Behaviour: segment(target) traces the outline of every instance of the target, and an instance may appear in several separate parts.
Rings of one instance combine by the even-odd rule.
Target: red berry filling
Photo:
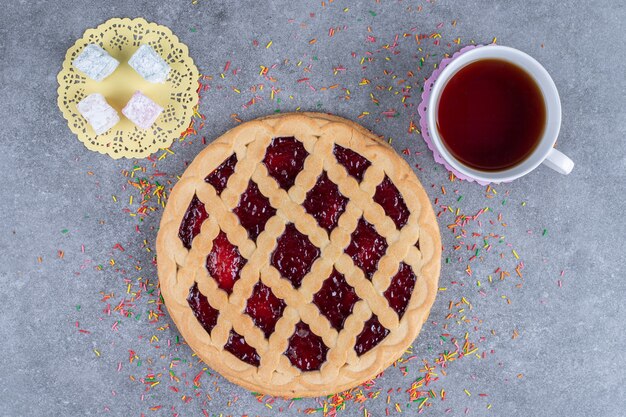
[[[255,348],[247,344],[244,337],[240,335],[231,329],[228,341],[224,347],[224,349],[234,355],[234,356],[247,363],[254,366],[259,366],[260,362],[260,358]]]
[[[238,216],[240,223],[248,232],[250,238],[255,241],[258,236],[264,229],[265,225],[269,219],[275,215],[276,211],[269,203],[269,199],[262,194],[254,182],[250,181],[248,187],[241,197],[238,206],[232,211]]]
[[[341,331],[347,317],[352,313],[355,303],[360,300],[354,289],[346,281],[344,275],[333,269],[332,273],[324,282],[319,292],[314,295],[313,302],[319,309],[322,314],[326,317],[334,328]]]
[[[286,226],[284,233],[278,239],[276,248],[271,257],[271,265],[275,267],[280,273],[282,277],[290,281],[295,289],[299,288],[304,277],[310,270],[313,263],[320,255],[320,250],[310,242],[307,236],[299,232],[296,228],[294,224],[291,223]]]
[[[345,210],[347,199],[340,192],[337,185],[330,180],[325,171],[318,179],[316,185],[309,191],[303,204],[305,210],[315,218],[320,226],[330,232],[337,224],[339,217]]]
[[[181,240],[184,247],[190,249],[195,236],[200,233],[200,229],[203,222],[208,218],[208,214],[205,209],[205,205],[199,200],[195,194],[194,195],[189,206],[183,217],[183,219],[180,226],[178,235]]]
[[[257,326],[262,330],[267,338],[274,332],[276,324],[281,317],[286,306],[285,302],[277,297],[272,293],[271,289],[259,281],[255,286],[253,290],[252,296],[248,299],[245,313],[249,315]]]
[[[231,295],[234,284],[239,278],[240,272],[246,262],[239,252],[238,248],[230,243],[225,233],[221,230],[213,242],[213,246],[206,260],[206,266],[210,276],[214,278],[220,288],[221,288]]]
[[[294,366],[303,371],[310,371],[319,370],[326,359],[328,348],[324,343],[322,338],[312,332],[307,324],[301,321],[296,326],[295,331],[289,340],[288,347],[285,354]]]
[[[390,285],[384,294],[390,305],[396,312],[401,320],[406,309],[416,282],[416,277],[411,267],[403,262],[400,265],[399,270],[396,275],[392,278]]]
[[[237,158],[236,154],[234,154],[227,159],[219,166],[205,178],[205,182],[209,183],[215,188],[217,195],[221,195],[221,193],[226,187],[228,179],[234,172],[236,163],[237,163]]]
[[[380,259],[384,254],[388,246],[386,240],[378,234],[373,225],[372,225],[363,218],[361,218],[356,229],[353,233],[350,245],[346,248],[345,253],[349,255],[357,266],[362,269],[366,277],[371,280],[372,276],[376,270]]]
[[[377,186],[375,194],[373,198],[375,202],[382,206],[387,216],[389,216],[394,222],[398,229],[402,228],[406,223],[410,214],[401,194],[395,186],[386,175],[382,183]]]
[[[190,289],[187,301],[193,313],[204,329],[210,334],[217,322],[219,311],[210,305],[207,298],[199,291],[197,283],[195,283]]]
[[[335,144],[333,152],[339,164],[341,164],[347,170],[348,174],[354,177],[359,182],[361,182],[364,174],[367,169],[371,164],[371,162],[359,154],[351,150]]]
[[[389,330],[384,327],[378,320],[377,315],[373,315],[369,320],[365,322],[362,332],[357,336],[354,348],[359,357],[369,351],[377,345],[389,334]]]
[[[269,175],[273,177],[283,189],[288,190],[294,183],[296,177],[303,167],[308,153],[301,142],[297,141],[294,137],[278,137],[273,139],[267,149],[265,157],[263,161],[267,168]]]

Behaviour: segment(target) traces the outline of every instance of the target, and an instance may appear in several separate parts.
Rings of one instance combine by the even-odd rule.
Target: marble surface
[[[455,338],[462,352],[465,334],[478,350],[432,370],[439,377],[428,386],[436,395],[423,407],[425,415],[520,416],[621,416],[626,408],[625,300],[626,292],[624,196],[626,189],[625,35],[626,7],[621,1],[550,2],[436,1],[215,2],[207,1],[153,2],[5,2],[0,18],[0,144],[1,201],[0,238],[0,416],[73,415],[203,415],[277,415],[304,415],[305,409],[323,407],[323,399],[290,401],[256,397],[205,369],[182,342],[165,309],[158,317],[153,244],[161,212],[154,196],[146,205],[153,208],[146,216],[135,215],[142,197],[130,182],[142,178],[170,187],[204,145],[237,123],[279,111],[309,110],[331,112],[357,121],[393,142],[415,169],[440,214],[444,253],[440,292],[429,319],[406,362],[388,370],[363,395],[378,396],[359,403],[349,398],[337,415],[398,415],[395,404],[405,413],[417,413],[406,391],[422,375],[422,358],[434,366],[439,353],[456,350],[450,339]],[[571,175],[563,177],[544,167],[517,181],[491,189],[449,179],[443,168],[435,163],[417,131],[409,133],[412,120],[415,124],[421,86],[439,60],[470,42],[489,43],[495,36],[497,43],[518,48],[537,58],[549,70],[561,94],[564,122],[557,147],[577,163]],[[83,32],[110,17],[142,17],[168,26],[188,45],[207,86],[198,109],[206,119],[196,119],[196,132],[150,161],[114,160],[87,150],[72,134],[56,105],[56,76],[66,51]],[[491,209],[462,227],[448,228],[460,213],[472,216],[487,206]],[[270,68],[266,76],[260,75],[261,66]],[[520,278],[514,270],[523,261]]]

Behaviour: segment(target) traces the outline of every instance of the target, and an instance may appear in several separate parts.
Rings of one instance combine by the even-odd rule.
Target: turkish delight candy
[[[163,111],[163,108],[139,91],[136,91],[126,105],[122,110],[122,113],[136,125],[143,129],[149,129]]]
[[[108,104],[103,95],[96,93],[88,95],[77,104],[77,108],[80,113],[89,123],[98,135],[107,131],[119,122],[120,118],[116,110]]]
[[[130,66],[146,80],[153,83],[162,83],[166,81],[170,70],[169,66],[165,61],[153,48],[145,44],[139,47],[137,51],[133,54],[128,62]]]
[[[75,59],[73,62],[74,67],[84,73],[90,78],[97,81],[101,81],[110,75],[119,66],[119,61],[114,58],[110,55],[102,48],[95,44],[88,44],[83,50]]]

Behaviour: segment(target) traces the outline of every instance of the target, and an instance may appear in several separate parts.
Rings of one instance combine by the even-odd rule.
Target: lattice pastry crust
[[[435,299],[440,268],[441,245],[438,225],[427,195],[409,166],[391,147],[357,124],[334,116],[315,113],[295,113],[257,119],[230,130],[204,149],[187,169],[171,194],[163,216],[157,241],[158,269],[162,294],[171,316],[186,341],[207,364],[228,379],[252,391],[287,397],[326,395],[347,389],[374,377],[402,355],[418,334]],[[263,160],[276,137],[294,139],[306,149],[304,162],[292,185],[282,182]],[[317,253],[300,281],[281,275],[277,254],[286,249],[279,244],[288,233],[305,237],[311,253]],[[312,213],[307,202],[322,175],[334,183],[345,203],[334,226],[323,226]],[[275,211],[255,238],[248,223],[240,221],[240,200],[253,181]],[[337,322],[314,303],[331,274],[341,275],[343,287],[355,301],[343,308],[351,312]],[[208,261],[219,238],[241,259],[234,284],[225,287],[210,275]],[[259,281],[272,293],[280,314],[274,326],[262,326],[246,309]],[[367,259],[349,256],[363,243],[356,229],[367,231],[384,253],[371,269]],[[337,146],[351,150],[367,160],[368,165],[360,177],[352,175],[333,153]],[[217,169],[237,159],[225,185],[217,187],[207,177]],[[400,195],[401,211],[388,211],[388,200],[378,198],[382,184]],[[192,235],[185,238],[183,231],[200,203],[206,218]],[[215,312],[212,322],[192,308],[192,287],[207,311]],[[307,360],[304,353],[297,350],[303,346],[319,346],[316,363]],[[403,302],[401,284],[415,285]]]

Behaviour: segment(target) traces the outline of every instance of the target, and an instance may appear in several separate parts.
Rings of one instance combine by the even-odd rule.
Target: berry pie
[[[262,118],[237,126],[213,142],[197,156],[172,191],[162,219],[157,242],[159,283],[168,310],[183,337],[202,360],[229,380],[255,392],[287,397],[316,396],[339,392],[375,377],[402,355],[417,336],[435,299],[440,266],[441,246],[438,226],[429,199],[410,167],[387,145],[361,126],[335,116],[313,113],[298,113]]]

